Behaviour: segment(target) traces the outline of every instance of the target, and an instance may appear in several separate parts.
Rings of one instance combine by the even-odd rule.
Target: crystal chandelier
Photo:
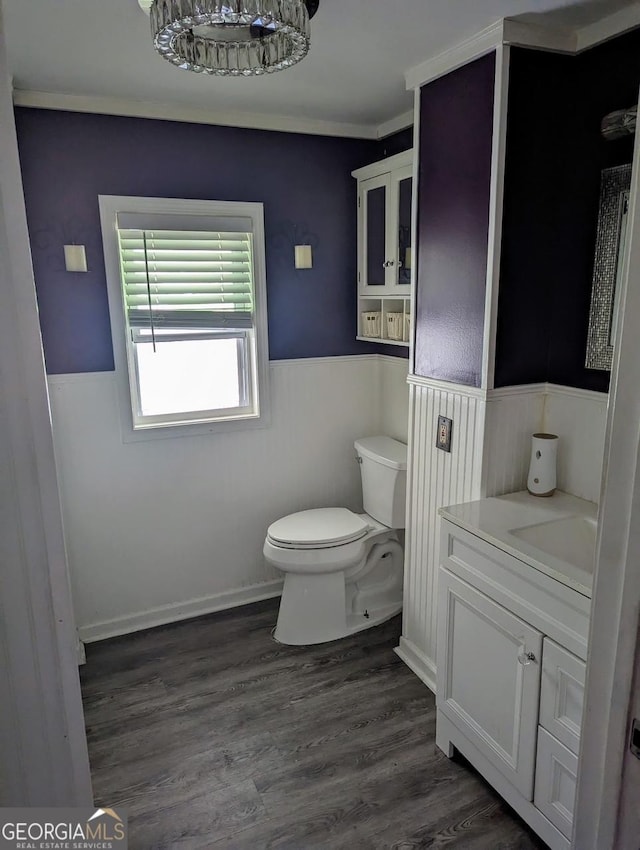
[[[249,76],[271,73],[293,66],[307,55],[310,43],[310,19],[317,10],[320,0],[209,0],[138,0],[139,4],[150,16],[152,36],[155,48],[162,57],[183,70],[222,76]]]

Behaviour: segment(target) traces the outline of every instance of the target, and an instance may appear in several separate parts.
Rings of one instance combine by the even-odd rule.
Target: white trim
[[[640,25],[640,3],[635,3],[606,17],[595,23],[580,29],[577,33],[577,52],[581,52],[628,31]]]
[[[379,362],[385,362],[396,365],[403,364],[408,371],[408,358],[393,355],[381,354],[376,355],[366,355],[369,356],[375,356]]]
[[[99,206],[117,390],[123,442],[132,442],[190,437],[214,433],[265,428],[270,422],[268,367],[268,334],[264,210],[263,203],[189,199],[157,198],[99,195]],[[244,216],[251,219],[253,236],[253,289],[255,301],[255,374],[252,378],[257,394],[257,410],[250,416],[239,416],[210,421],[193,421],[182,424],[172,424],[167,421],[156,427],[134,428],[135,392],[135,380],[130,362],[121,282],[120,257],[116,229],[117,216],[124,212],[162,214],[218,216]]]
[[[414,119],[414,113],[412,109],[379,125],[377,129],[377,138],[381,140],[400,131],[412,127]]]
[[[14,90],[14,105],[23,107],[152,119],[283,132],[336,137],[358,138],[378,140],[378,128],[374,125],[354,124],[305,118],[209,109],[176,103],[166,103],[158,101],[143,101],[116,97],[92,96],[26,90]]]
[[[351,363],[384,360],[392,362],[401,362],[408,365],[407,359],[399,356],[376,353],[369,354],[336,355],[316,357],[270,360],[268,364],[270,368],[285,367],[291,365],[330,364],[341,362]],[[78,373],[64,373],[47,375],[49,386],[57,386],[95,381],[116,382],[116,370],[108,370]]]
[[[352,171],[350,175],[359,180],[366,180],[386,174],[398,168],[412,165],[413,161],[413,149],[411,148],[384,159],[380,160]]]
[[[551,28],[507,18],[499,20],[483,30],[437,55],[409,69],[405,74],[406,88],[411,89],[418,88],[492,51],[500,45],[514,45],[574,55],[632,29],[640,25],[640,2],[606,17],[595,23],[579,29]]]
[[[67,384],[79,384],[91,381],[115,382],[115,370],[109,370],[107,371],[97,371],[77,373],[69,373],[51,374],[47,376],[48,383],[50,387],[59,386]]]
[[[550,383],[547,383],[545,391],[547,395],[565,396],[569,396],[597,402],[608,402],[609,397],[608,393],[601,392]]]
[[[505,18],[504,22],[503,37],[503,43],[543,50],[572,54],[577,52],[577,32],[573,30],[560,28],[550,28],[509,18]]]
[[[498,301],[501,272],[502,230],[508,108],[509,84],[510,50],[509,45],[499,45],[496,49],[491,175],[486,283],[482,369],[482,387],[491,388],[494,380],[497,326],[498,322]]]
[[[269,361],[270,366],[275,367],[286,366],[290,364],[297,365],[322,364],[328,363],[347,362],[369,361],[375,358],[383,357],[388,357],[391,359],[405,359],[398,357],[394,357],[391,355],[382,355],[375,353],[370,354],[342,355],[301,358],[273,360]]]
[[[417,646],[401,635],[398,647],[396,647],[394,651],[402,660],[435,695],[436,693],[436,668],[430,659],[419,650]]]
[[[531,384],[508,386],[489,390],[487,394],[488,400],[492,400],[520,395],[543,394],[567,397],[568,396],[593,401],[606,403],[609,397],[608,393],[594,391],[550,383],[539,383],[537,384]]]
[[[110,620],[81,627],[79,631],[81,640],[86,643],[94,642],[147,629],[249,604],[281,595],[283,580],[270,581],[191,600],[167,605]]]
[[[640,422],[640,365],[637,342],[640,331],[640,136],[636,136],[628,224],[630,236],[625,247],[624,269],[612,378],[611,401],[608,412],[604,481],[600,511],[584,712],[575,819],[574,846],[580,850],[611,850],[615,844],[623,766],[627,743],[627,715],[633,674],[640,604],[640,464],[639,442]]]
[[[521,395],[527,395],[546,394],[549,385],[545,383],[517,385],[491,389],[487,392],[487,400],[493,400]]]
[[[2,544],[2,593],[0,599],[0,691],[3,700],[0,715],[0,747],[3,755],[0,776],[0,806],[89,806],[93,801],[77,663],[77,639],[70,591],[41,338],[16,135],[6,59],[2,4],[0,0],[0,241],[0,355],[3,365],[0,376],[0,505]]]
[[[412,202],[412,216],[411,225],[412,243],[415,247],[411,276],[410,308],[411,322],[409,341],[409,373],[413,374],[415,367],[415,345],[417,309],[417,288],[419,261],[418,238],[418,218],[420,159],[420,132],[421,90],[417,87],[414,92],[413,157]]]
[[[496,49],[499,44],[503,43],[504,20],[500,19],[470,38],[465,40],[446,50],[436,56],[421,63],[408,70],[405,74],[406,88],[410,90],[420,87]]]
[[[487,391],[483,389],[436,379],[423,377],[410,373],[406,381],[411,385],[439,390],[445,392],[467,396],[484,400],[487,398]]]

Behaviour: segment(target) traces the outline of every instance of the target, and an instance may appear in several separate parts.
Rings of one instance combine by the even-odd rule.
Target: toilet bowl
[[[283,592],[274,637],[281,643],[293,645],[309,645],[335,640],[371,627],[397,614],[402,609],[403,566],[404,560],[401,533],[404,528],[406,477],[406,446],[388,437],[372,437],[355,441],[355,448],[362,475],[364,513],[356,513],[344,507],[320,508],[294,513],[276,521],[269,527],[264,545],[264,555],[267,561],[284,573]]]

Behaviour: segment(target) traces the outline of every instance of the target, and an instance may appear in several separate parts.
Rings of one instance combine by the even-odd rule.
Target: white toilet
[[[406,465],[406,445],[385,436],[357,439],[355,447],[361,471],[364,514],[356,514],[345,508],[322,508],[295,513],[276,521],[269,527],[264,546],[264,555],[267,561],[285,573],[283,592],[274,636],[281,644],[308,645],[332,641],[374,626],[395,615],[402,607],[404,552],[397,532],[405,526]]]

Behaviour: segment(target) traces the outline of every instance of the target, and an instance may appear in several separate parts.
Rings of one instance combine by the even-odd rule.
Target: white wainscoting
[[[531,435],[540,430],[559,435],[558,458],[558,488],[589,501],[599,502],[602,473],[608,400],[607,394],[550,384],[510,387],[490,392],[488,400],[485,452],[484,490],[487,497],[525,489],[531,448]]]
[[[517,387],[511,387],[490,392],[488,399],[484,458],[483,491],[485,496],[495,496],[526,489],[531,449],[531,434],[544,430],[544,415],[546,392],[546,384]]]
[[[587,500],[600,503],[608,404],[608,394],[591,392],[549,384],[545,403],[544,430],[559,435],[558,458],[558,485],[560,489]]]
[[[409,386],[407,382],[408,360],[402,358],[380,355],[378,359],[379,381],[378,397],[380,432],[403,442],[407,443],[409,408]]]
[[[435,692],[435,675],[439,522],[438,509],[443,506],[481,498],[482,462],[486,403],[478,391],[410,378],[408,517],[406,545],[403,632],[397,652],[404,662]],[[446,416],[454,420],[451,454],[435,448],[438,415]]]
[[[599,501],[608,395],[546,384],[511,387],[487,392],[410,377],[408,515],[403,630],[397,653],[429,687],[435,690],[439,507],[525,489],[531,448],[531,434],[542,430],[559,434],[558,485],[560,489],[591,501]],[[449,456],[434,448],[438,414],[454,419],[452,452]]]
[[[272,362],[270,370],[272,408],[270,425],[263,429],[130,443],[121,440],[114,373],[50,376],[49,384],[67,544],[78,625],[82,640],[96,640],[278,594],[280,576],[263,562],[262,546],[267,525],[288,512],[319,506],[342,505],[361,510],[359,473],[353,450],[353,439],[377,433],[393,422],[394,436],[401,437],[401,412],[390,416],[381,400],[382,389],[398,402],[405,388],[407,364],[381,363],[377,355]]]

